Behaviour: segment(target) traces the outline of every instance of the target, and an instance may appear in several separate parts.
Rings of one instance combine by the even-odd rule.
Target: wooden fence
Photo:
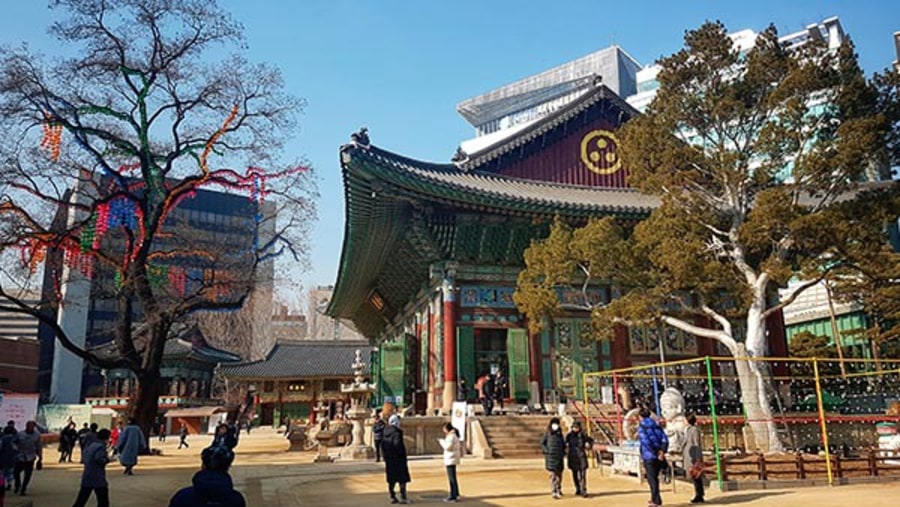
[[[722,481],[761,480],[781,480],[827,478],[827,461],[830,460],[833,478],[858,477],[900,476],[900,451],[889,451],[869,449],[859,456],[843,456],[837,452],[827,457],[802,453],[792,455],[766,456],[762,454],[746,456],[723,457],[721,461],[721,477]],[[715,467],[712,463],[706,470],[715,477]]]

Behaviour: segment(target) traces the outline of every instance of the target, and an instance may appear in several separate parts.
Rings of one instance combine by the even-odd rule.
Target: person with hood
[[[82,461],[84,468],[81,480],[81,486],[73,507],[84,507],[93,491],[97,499],[97,507],[109,507],[109,491],[106,476],[106,466],[109,461],[107,451],[108,441],[110,437],[110,430],[102,429],[97,432],[96,439],[85,448],[82,455]]]
[[[381,446],[386,425],[380,411],[376,411],[373,424],[372,431],[376,462],[380,462],[382,453]]]
[[[385,465],[386,479],[389,487],[389,491],[392,504],[400,503],[407,504],[407,485],[411,480],[408,468],[407,455],[403,437],[403,432],[400,426],[400,417],[396,414],[392,414],[384,431],[384,437],[382,441],[382,449]],[[398,501],[395,491],[395,486],[399,482],[400,498]]]
[[[234,459],[234,453],[225,446],[210,446],[201,452],[202,469],[193,476],[192,486],[181,489],[170,500],[169,507],[198,507],[208,505],[214,505],[218,507],[246,507],[246,500],[240,492],[234,489],[233,481],[228,472]]]
[[[147,444],[145,436],[136,422],[134,417],[128,419],[128,425],[120,433],[116,447],[119,457],[119,461],[125,468],[123,475],[133,475],[133,468],[138,462],[138,457],[139,453],[147,449]]]
[[[700,432],[696,425],[697,419],[695,414],[689,413],[686,418],[689,425],[685,428],[684,433],[683,461],[684,467],[687,471],[694,484],[695,496],[689,503],[704,503],[703,455],[702,440]]]
[[[641,421],[638,430],[638,436],[640,443],[640,453],[644,466],[651,496],[648,507],[660,507],[663,503],[661,498],[659,484],[659,475],[666,463],[665,453],[668,449],[668,439],[664,431],[652,417],[649,409],[645,407],[640,410]]]
[[[16,434],[16,445],[18,449],[14,471],[14,491],[22,496],[26,495],[27,488],[31,480],[35,466],[39,471],[42,466],[42,451],[43,447],[40,433],[36,428],[36,421],[27,421],[25,430]]]
[[[565,441],[562,435],[559,417],[552,417],[547,429],[541,441],[541,447],[545,461],[545,468],[549,473],[552,497],[557,500],[562,496],[561,483],[563,468],[563,460],[565,452]]]
[[[443,450],[443,458],[447,473],[449,484],[449,496],[443,501],[448,502],[457,502],[459,497],[459,490],[456,470],[461,460],[461,445],[457,430],[448,422],[443,427],[445,435],[444,439],[437,439]]]
[[[565,439],[566,443],[568,467],[571,471],[577,495],[587,498],[588,496],[586,484],[588,464],[589,466],[588,454],[592,448],[593,444],[593,440],[583,432],[579,421],[575,421]]]

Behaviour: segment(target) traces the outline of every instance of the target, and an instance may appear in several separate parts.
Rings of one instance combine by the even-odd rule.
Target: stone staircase
[[[503,416],[478,417],[486,438],[492,450],[493,458],[539,458],[543,456],[540,445],[540,441],[549,423],[550,416],[536,415],[507,415]]]

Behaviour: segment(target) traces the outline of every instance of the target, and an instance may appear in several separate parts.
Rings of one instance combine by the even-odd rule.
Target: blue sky
[[[309,101],[298,129],[285,154],[286,159],[306,158],[320,175],[320,218],[312,239],[311,272],[297,276],[305,287],[334,283],[343,235],[343,198],[337,148],[349,140],[349,134],[367,125],[373,144],[416,158],[447,162],[460,141],[475,135],[466,122],[455,112],[455,105],[464,99],[616,43],[645,65],[680,48],[684,31],[696,27],[707,19],[720,19],[732,32],[748,27],[759,31],[773,21],[782,33],[792,32],[831,16],[839,16],[846,32],[853,38],[866,73],[883,70],[895,59],[891,34],[900,29],[900,2],[867,0],[845,1],[694,1],[624,2],[576,1],[558,2],[460,0],[449,1],[219,0],[245,26],[250,59],[272,63],[282,68],[288,91]],[[35,48],[52,55],[56,46],[45,30],[53,16],[42,0],[0,0],[0,45],[27,41]]]

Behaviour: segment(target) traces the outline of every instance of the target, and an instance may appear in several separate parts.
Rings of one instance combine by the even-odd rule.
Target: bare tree
[[[211,0],[56,0],[50,6],[67,10],[67,17],[50,28],[61,44],[80,49],[75,57],[50,62],[24,47],[0,49],[0,252],[7,261],[15,255],[17,269],[7,269],[0,281],[0,295],[12,296],[10,288],[33,275],[46,257],[51,282],[46,304],[55,309],[74,303],[66,300],[67,286],[88,282],[115,301],[117,316],[113,333],[116,357],[101,357],[79,344],[52,315],[13,297],[4,307],[35,316],[51,328],[64,348],[98,368],[130,368],[139,382],[131,412],[146,429],[156,416],[163,351],[171,326],[203,311],[233,311],[241,308],[274,256],[286,253],[302,263],[308,253],[306,241],[317,195],[311,172],[297,163],[285,169],[264,170],[260,167],[276,167],[285,138],[295,126],[295,115],[304,103],[286,93],[278,70],[263,64],[252,64],[239,55],[243,28]],[[246,195],[248,220],[218,223],[213,230],[179,206],[208,188]],[[135,336],[133,323],[139,318],[148,332]],[[233,52],[222,60],[210,52],[222,48]],[[241,171],[228,165],[248,162],[253,166]]]

